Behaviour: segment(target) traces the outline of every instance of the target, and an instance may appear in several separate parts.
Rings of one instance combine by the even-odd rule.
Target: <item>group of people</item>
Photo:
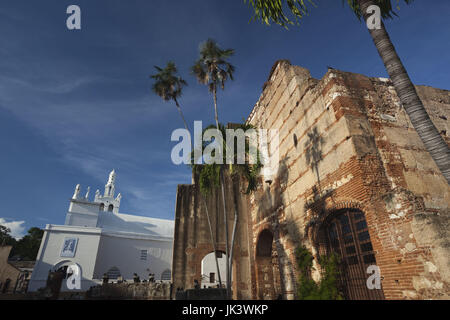
[[[133,282],[136,283],[140,283],[141,281],[139,275],[136,273],[134,273],[133,276]],[[153,273],[149,273],[148,282],[154,283],[155,281],[155,274]],[[102,280],[103,280],[103,284],[105,284],[109,283],[109,277],[107,273],[104,273]],[[125,280],[124,280],[122,275],[119,275],[117,278],[117,283],[123,283],[127,281]],[[147,282],[147,280],[143,280],[142,282]]]

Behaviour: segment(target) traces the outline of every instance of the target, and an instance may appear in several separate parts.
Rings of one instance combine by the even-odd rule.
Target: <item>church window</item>
[[[112,267],[107,271],[107,275],[109,279],[116,279],[121,276],[120,270],[116,267]]]
[[[140,253],[140,260],[147,260],[147,250],[141,250]]]
[[[108,211],[111,212],[113,211],[114,207],[111,203],[108,207]]]
[[[171,280],[171,271],[170,269],[166,269],[166,270],[162,272],[161,276],[161,280]]]

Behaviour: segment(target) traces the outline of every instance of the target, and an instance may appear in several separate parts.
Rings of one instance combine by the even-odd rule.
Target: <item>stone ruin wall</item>
[[[234,259],[233,280],[233,297],[239,299],[261,299],[258,287],[259,270],[256,255],[258,238],[263,230],[270,230],[273,235],[274,288],[263,289],[270,291],[280,287],[284,298],[294,299],[296,291],[295,249],[303,243],[317,254],[313,229],[319,216],[343,208],[356,208],[364,211],[377,262],[381,270],[383,291],[386,299],[431,299],[448,298],[450,274],[448,222],[450,198],[450,188],[426,151],[403,109],[390,81],[331,69],[319,80],[311,78],[309,71],[282,60],[275,64],[261,95],[247,121],[259,128],[280,130],[279,143],[280,166],[271,184],[261,181],[258,191],[249,197],[242,195],[242,184],[227,177],[226,194],[230,236],[234,214],[232,205],[235,198],[239,213],[239,220]],[[205,255],[213,251],[205,212],[194,176],[194,185],[178,185],[177,194],[173,259],[173,288],[193,288],[193,279],[200,279],[201,261]],[[417,89],[433,121],[448,143],[448,117],[450,117],[450,92],[418,85]],[[224,251],[223,217],[221,197],[218,190],[206,199],[219,249]]]
[[[173,286],[172,298],[174,297],[178,288],[187,289],[194,289],[194,280],[201,282],[201,261],[207,254],[212,253],[213,249],[203,197],[199,192],[198,181],[198,176],[193,176],[194,183],[190,185],[178,185],[177,192],[174,238],[172,276]],[[249,226],[246,198],[243,194],[245,185],[238,181],[233,181],[230,176],[225,175],[225,193],[230,243],[234,219],[234,206],[238,210],[239,214],[233,258],[233,299],[251,299],[251,265],[249,247],[251,230]],[[225,240],[223,207],[221,189],[219,188],[205,197],[209,212],[217,251],[225,252]]]
[[[450,261],[448,225],[450,188],[424,147],[402,107],[390,80],[331,70],[320,80],[312,79],[308,70],[280,61],[274,67],[258,102],[247,120],[258,128],[279,129],[279,144],[280,165],[277,175],[271,184],[263,184],[262,189],[249,199],[252,222],[252,247],[256,248],[258,236],[262,230],[268,229],[273,232],[279,260],[281,281],[284,285],[283,295],[287,298],[294,298],[296,282],[294,250],[301,242],[315,250],[308,228],[320,212],[330,213],[338,208],[358,208],[365,213],[378,265],[381,270],[384,294],[387,299],[410,299],[448,298],[450,279]],[[433,121],[448,143],[448,118],[450,114],[450,92],[418,85],[417,89]],[[319,161],[314,163],[314,153]]]

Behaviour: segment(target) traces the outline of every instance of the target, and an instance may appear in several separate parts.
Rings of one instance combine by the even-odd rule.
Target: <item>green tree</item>
[[[189,131],[188,126],[178,101],[178,98],[181,97],[183,87],[187,85],[187,82],[178,75],[177,67],[173,61],[169,61],[164,69],[157,66],[153,66],[158,72],[150,77],[155,80],[155,81],[152,87],[152,90],[165,101],[169,101],[173,100],[181,117],[187,131]]]
[[[237,150],[237,143],[233,150],[227,146],[227,142],[224,138],[222,147],[221,162],[226,163],[227,158],[233,159],[232,163],[227,165],[229,173],[232,179],[239,179],[244,178],[247,182],[246,194],[249,194],[257,189],[259,173],[262,166],[259,150],[250,145],[249,139],[245,139],[245,145],[244,149],[246,161],[240,165],[237,160],[238,155]],[[202,197],[207,197],[214,190],[221,185],[222,188],[222,195],[224,195],[223,188],[223,171],[224,165],[215,163],[198,165],[195,156],[195,152],[192,152],[191,157],[192,169],[194,173],[199,175],[199,186]],[[227,258],[227,289],[231,286],[232,263],[233,259],[233,251],[238,220],[238,213],[236,200],[235,196],[234,210],[235,214],[230,249],[226,254]],[[233,129],[245,131],[255,128],[251,124],[234,124]],[[212,141],[202,141],[201,150],[199,154],[203,155],[208,145],[218,143],[214,140]],[[218,126],[222,137],[226,137],[226,131],[225,126],[219,123]],[[256,156],[255,163],[251,163],[251,150],[256,152]],[[218,128],[211,125],[204,129],[202,135],[209,129]],[[229,289],[226,297],[231,298]],[[208,221],[211,229],[211,227],[208,214]]]
[[[11,230],[5,226],[1,225],[0,226],[0,245],[15,245],[17,241],[10,235]]]
[[[200,57],[192,67],[191,71],[200,83],[208,86],[209,90],[213,94],[216,128],[220,132],[217,101],[217,91],[219,87],[224,91],[225,82],[229,79],[233,80],[233,74],[235,69],[233,65],[226,60],[234,54],[234,49],[221,49],[213,39],[209,39],[201,45],[200,52]],[[225,195],[223,182],[224,181],[222,169],[220,171],[220,177],[224,211],[224,223],[226,243],[226,256],[229,260],[229,247],[228,224]],[[227,297],[230,298],[231,292],[230,288],[231,278],[229,267],[230,261],[226,265],[227,289]]]
[[[370,34],[403,106],[419,136],[439,169],[450,185],[450,149],[434,125],[425,109],[407,72],[396,51],[383,22],[381,22],[381,29],[369,29]],[[254,14],[253,19],[257,19],[268,25],[272,21],[282,26],[287,27],[287,25],[298,24],[300,19],[304,18],[308,13],[308,3],[314,5],[313,1],[297,0],[248,0],[248,3],[254,8]],[[375,5],[379,7],[381,11],[381,15],[383,19],[393,18],[396,14],[393,9],[391,0],[343,0],[343,4],[346,2],[360,20],[363,19],[366,23],[373,13],[367,10],[369,7]],[[413,0],[404,0],[405,3],[410,4]],[[243,2],[247,4],[247,0]]]
[[[22,260],[36,260],[37,256],[43,236],[44,231],[42,229],[35,227],[30,228],[25,236],[19,240],[14,248],[14,255],[19,255]]]
[[[182,95],[183,87],[187,86],[187,82],[181,78],[178,74],[175,62],[169,61],[164,69],[157,66],[154,66],[158,72],[150,77],[155,80],[155,81],[152,87],[153,91],[165,101],[173,100],[175,103],[186,129],[189,133],[189,129],[178,101],[178,98]],[[203,197],[203,201],[206,211],[212,244],[215,252],[216,252],[216,247],[212,231],[209,213],[205,199]],[[217,254],[215,254],[216,267],[220,286],[222,284],[219,266],[217,258]]]

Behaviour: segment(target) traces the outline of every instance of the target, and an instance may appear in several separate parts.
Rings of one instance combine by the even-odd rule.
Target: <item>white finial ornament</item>
[[[85,195],[85,196],[86,201],[89,197],[90,190],[90,186],[88,186],[87,191]]]
[[[80,184],[77,184],[75,188],[75,189],[72,199],[77,199],[79,198],[80,190]]]

